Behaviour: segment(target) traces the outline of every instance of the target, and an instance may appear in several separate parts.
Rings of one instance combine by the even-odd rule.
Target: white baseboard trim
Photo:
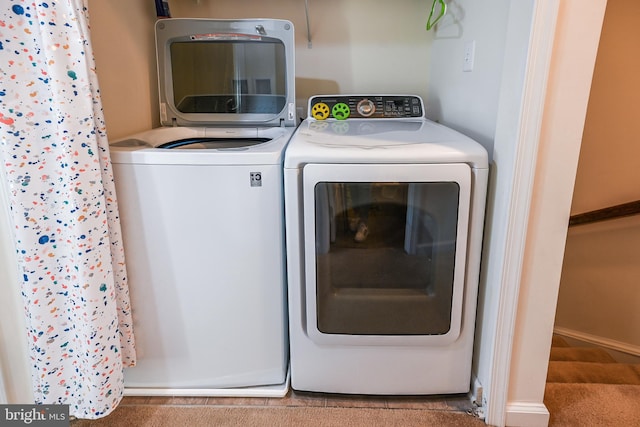
[[[614,340],[607,338],[586,333],[570,329],[569,328],[555,327],[553,332],[556,334],[592,344],[602,347],[628,354],[636,356],[640,356],[640,346],[635,345]]]
[[[542,403],[516,402],[516,403],[507,403],[505,422],[505,426],[510,427],[548,427],[550,415],[545,405]]]

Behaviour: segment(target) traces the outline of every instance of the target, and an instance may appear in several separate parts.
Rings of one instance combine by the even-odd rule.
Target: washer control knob
[[[375,110],[376,110],[374,102],[366,98],[361,100],[357,103],[356,109],[359,114],[364,117],[369,117],[374,114]]]

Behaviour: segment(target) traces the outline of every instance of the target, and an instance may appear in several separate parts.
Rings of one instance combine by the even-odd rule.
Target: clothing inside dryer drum
[[[278,40],[263,37],[258,41],[185,41],[175,42],[170,45],[174,104],[181,113],[244,113],[277,114],[286,106],[286,70],[284,45]]]
[[[320,182],[315,187],[316,212],[316,293],[318,330],[326,334],[379,335],[431,335],[446,334],[450,329],[451,323],[459,193],[459,185],[453,182],[393,183]]]

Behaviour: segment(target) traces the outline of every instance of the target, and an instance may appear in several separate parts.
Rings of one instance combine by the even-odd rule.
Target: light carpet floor
[[[462,412],[401,409],[343,408],[327,407],[323,408],[305,407],[282,407],[270,408],[264,407],[254,408],[250,407],[170,406],[121,406],[107,417],[96,421],[78,420],[71,423],[72,427],[131,426],[140,427],[154,427],[159,426],[176,427],[233,426],[252,427],[256,426],[307,427],[357,427],[386,426],[417,427],[444,426],[477,427],[487,425],[482,421]]]
[[[267,426],[290,427],[361,427],[393,426],[406,427],[457,426],[464,427],[485,426],[485,422],[470,414],[471,403],[463,397],[412,399],[384,399],[372,397],[345,397],[326,395],[300,395],[293,393],[283,399],[139,398],[128,398],[107,417],[97,420],[74,420],[70,427],[130,426],[135,427]],[[638,365],[627,365],[618,363],[601,349],[589,349],[570,347],[561,339],[554,337],[544,402],[550,413],[549,427],[640,427],[640,386],[638,382]]]

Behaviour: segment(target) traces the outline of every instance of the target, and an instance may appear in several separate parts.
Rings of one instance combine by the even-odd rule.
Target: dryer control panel
[[[343,120],[351,118],[396,118],[424,118],[424,108],[422,100],[419,96],[393,95],[321,95],[312,97],[309,101],[309,116],[317,120],[324,120],[332,118],[338,120]]]

